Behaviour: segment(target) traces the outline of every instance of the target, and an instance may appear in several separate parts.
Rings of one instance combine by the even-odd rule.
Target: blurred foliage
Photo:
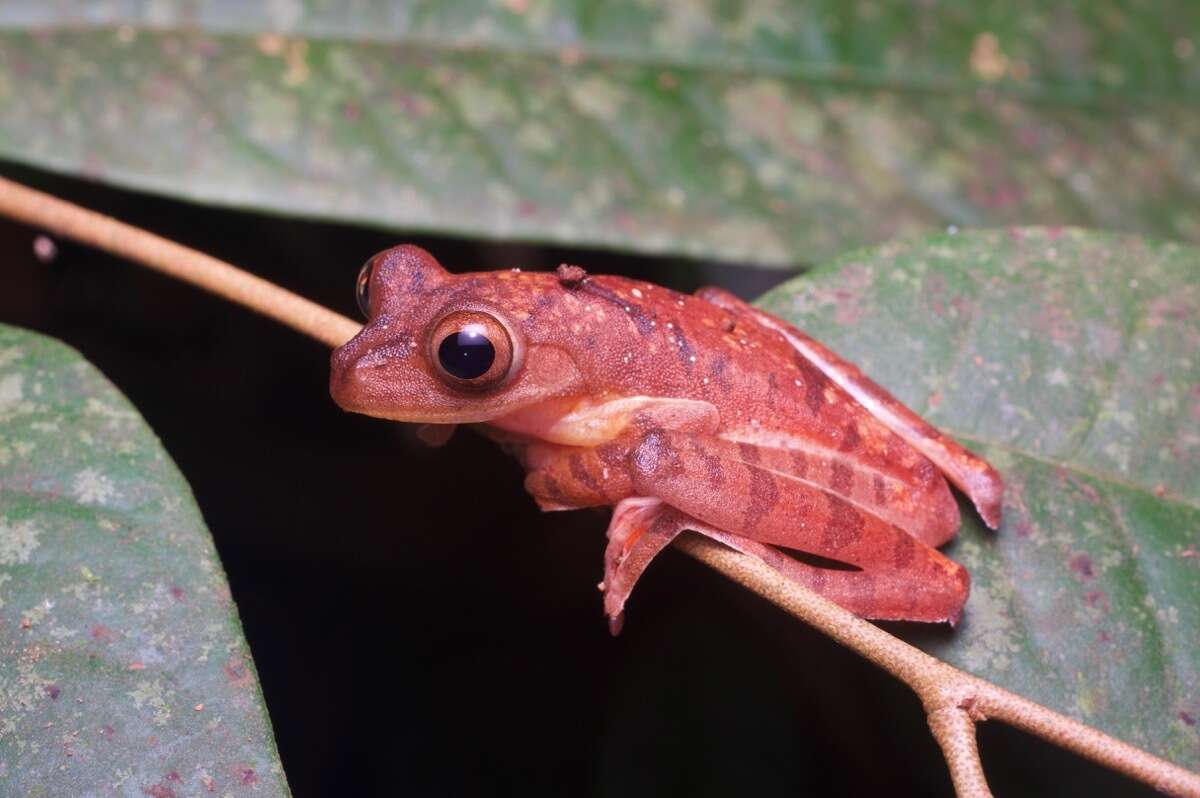
[[[855,246],[948,225],[1077,224],[1200,241],[1200,5],[1190,0],[884,4],[871,0],[806,2],[695,0],[677,3],[420,0],[233,2],[28,2],[0,1],[0,155],[13,160],[193,199],[418,230],[549,241],[769,264],[813,263]]]
[[[966,509],[962,532],[946,553],[968,567],[973,581],[964,621],[955,631],[900,626],[898,632],[940,658],[1190,768],[1200,768],[1200,593],[1200,331],[1200,249],[1105,233],[1020,228],[904,241],[842,257],[767,294],[763,307],[803,327],[859,365],[922,415],[987,457],[1006,477],[1005,522],[991,533]]]
[[[110,383],[73,350],[46,338],[0,324],[0,793],[7,795],[241,795],[284,796],[288,793],[253,664],[222,569],[189,487],[138,414]]]

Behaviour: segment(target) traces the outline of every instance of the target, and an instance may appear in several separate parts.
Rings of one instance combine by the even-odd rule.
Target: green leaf
[[[913,408],[987,457],[1006,477],[1005,521],[997,533],[989,533],[968,509],[960,536],[946,551],[970,569],[973,587],[963,624],[951,633],[901,627],[899,632],[942,659],[1195,770],[1200,763],[1200,421],[1200,249],[1112,234],[1030,228],[915,239],[845,256],[764,296],[763,307],[789,319],[848,357]]]
[[[35,4],[0,1],[0,157],[193,199],[419,230],[521,238],[776,264],[807,262],[913,230],[1030,221],[1114,228],[1200,241],[1200,73],[1200,4],[1167,0],[1150,11],[1125,2],[905,3],[829,0],[790,4],[709,0],[685,3],[442,0],[335,2],[90,3],[77,0]]]
[[[289,795],[250,654],[214,547],[186,482],[128,401],[76,352],[52,340],[0,324],[0,793],[7,795],[240,795],[252,786],[255,796]]]

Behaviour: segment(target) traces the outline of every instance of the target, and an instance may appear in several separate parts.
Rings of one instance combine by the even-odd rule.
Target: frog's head
[[[553,275],[510,271],[455,275],[447,272],[428,252],[411,245],[401,245],[375,255],[364,265],[358,279],[358,303],[369,321],[359,334],[332,353],[330,388],[334,401],[345,410],[398,421],[436,423],[467,423],[488,421],[547,400],[569,395],[581,385],[581,375],[566,348],[552,340],[529,340],[539,326],[536,317],[547,296],[561,290]]]

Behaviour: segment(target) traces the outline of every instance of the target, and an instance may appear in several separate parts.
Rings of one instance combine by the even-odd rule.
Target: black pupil
[[[460,379],[468,380],[480,377],[490,369],[495,359],[495,349],[491,342],[481,330],[468,328],[445,337],[439,345],[438,356],[441,364],[446,372]]]

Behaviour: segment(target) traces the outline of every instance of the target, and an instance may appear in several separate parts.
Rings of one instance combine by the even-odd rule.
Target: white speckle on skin
[[[10,525],[5,517],[0,517],[0,565],[10,565],[27,563],[31,554],[39,545],[38,537],[40,532],[31,521],[19,521]]]
[[[95,469],[89,468],[78,473],[72,484],[72,493],[78,502],[84,504],[101,505],[108,504],[117,494],[115,489],[110,479]]]
[[[637,288],[632,288],[631,293],[635,298],[639,299],[643,299],[643,294],[641,290]]]

